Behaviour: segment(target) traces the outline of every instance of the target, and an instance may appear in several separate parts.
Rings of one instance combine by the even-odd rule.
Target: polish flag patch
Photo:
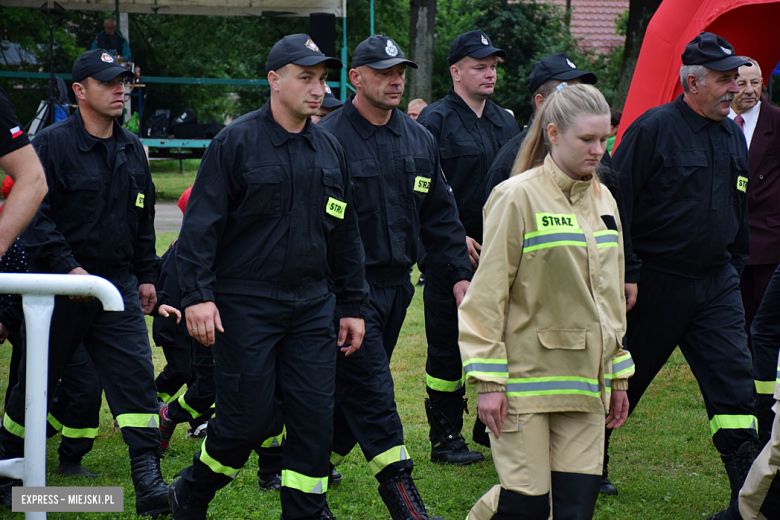
[[[23,133],[22,129],[18,126],[15,127],[10,129],[10,131],[12,138],[15,138],[19,136]]]

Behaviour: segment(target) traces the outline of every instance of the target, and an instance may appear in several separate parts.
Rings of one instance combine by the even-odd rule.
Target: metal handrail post
[[[21,479],[26,487],[44,487],[46,483],[46,442],[48,363],[48,345],[52,315],[54,307],[54,295],[88,295],[98,297],[106,311],[120,311],[125,309],[121,294],[111,283],[101,277],[93,276],[7,273],[0,275],[0,294],[22,294],[27,336],[24,459],[9,459],[0,461],[0,476]],[[48,515],[44,512],[26,512],[25,520],[45,520]]]

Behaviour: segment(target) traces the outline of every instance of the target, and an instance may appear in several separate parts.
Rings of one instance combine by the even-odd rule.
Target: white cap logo
[[[318,52],[320,50],[318,46],[310,39],[309,38],[305,44],[306,47],[313,51]]]
[[[329,86],[326,83],[325,88],[325,92],[328,94],[332,94],[332,92]]]
[[[729,49],[722,46],[720,46],[720,47],[725,54],[730,55],[734,52]]]
[[[575,64],[569,59],[567,57],[566,61],[569,66],[573,69],[575,69],[577,68]]]
[[[388,56],[393,57],[397,56],[398,52],[398,48],[396,46],[393,42],[393,41],[388,39],[386,45],[385,50]]]
[[[486,35],[481,35],[481,43],[486,46],[490,45],[489,44],[489,42],[485,36]]]
[[[114,63],[114,59],[107,53],[102,53],[101,58],[101,60],[107,63]]]

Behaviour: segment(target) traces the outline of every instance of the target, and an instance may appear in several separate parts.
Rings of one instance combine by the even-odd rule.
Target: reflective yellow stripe
[[[427,177],[421,176],[416,176],[414,186],[414,191],[416,191],[424,193],[428,193],[431,185],[431,179]]]
[[[437,378],[434,377],[426,373],[426,383],[429,388],[439,391],[444,392],[454,392],[458,390],[463,387],[463,378],[455,381],[449,381]]]
[[[552,377],[545,377],[508,379],[505,392],[507,396],[529,396],[552,395],[583,395],[593,397],[600,397],[600,386],[598,380],[579,377],[557,376]]]
[[[405,460],[409,460],[408,451],[404,445],[394,447],[378,455],[369,462],[369,466],[373,473],[375,475],[392,463]]]
[[[347,203],[339,200],[329,196],[326,206],[326,213],[339,219],[344,219]]]
[[[182,394],[177,400],[180,406],[191,415],[192,418],[195,419],[203,415],[199,413],[187,404],[184,398],[186,394]]]
[[[201,452],[199,457],[200,461],[210,468],[214,473],[223,474],[233,479],[235,478],[240,470],[240,467],[238,469],[223,465],[214,459],[207,453],[206,446],[206,439],[204,439],[201,448]]]
[[[158,398],[163,400],[164,402],[168,403],[171,401],[172,397],[171,395],[164,393],[158,392],[157,394]]]
[[[47,421],[54,429],[58,431],[62,431],[63,427],[63,426],[50,412],[47,417]]]
[[[594,237],[597,244],[597,248],[618,247],[619,239],[619,235],[618,231],[612,230],[608,230],[604,231],[594,232]]]
[[[149,428],[159,428],[158,415],[156,414],[141,413],[143,414],[121,414],[116,417],[117,422],[120,428],[130,427]]]
[[[620,379],[629,374],[634,372],[635,366],[630,353],[626,352],[624,353],[626,354],[612,360],[612,368],[613,372],[612,377],[615,378]]]
[[[25,427],[20,425],[11,419],[6,412],[3,421],[3,427],[10,433],[20,438],[24,438],[25,434]]]
[[[737,184],[737,188],[739,191],[746,192],[748,182],[748,178],[747,178],[743,176],[738,176]]]
[[[282,446],[283,444],[286,432],[286,426],[284,426],[282,431],[279,435],[271,437],[266,440],[262,443],[261,448],[278,447]]]
[[[757,432],[757,422],[755,416],[751,415],[716,415],[710,420],[711,434],[714,435],[719,429],[755,429]]]
[[[282,477],[282,486],[298,490],[304,493],[311,494],[325,494],[327,491],[328,477],[315,478],[304,475],[291,470],[283,469],[281,473]]]
[[[463,362],[463,365],[466,378],[479,375],[490,377],[495,377],[504,378],[508,377],[508,365],[506,359],[471,358]]]
[[[64,437],[75,438],[88,438],[93,439],[97,437],[98,432],[98,428],[72,428],[65,426],[62,430],[62,434]]]
[[[578,224],[577,219],[575,214],[562,214],[540,213],[536,213],[535,217],[537,228],[539,231],[527,234],[526,237],[527,237],[553,230],[566,231],[580,231],[581,229]]]
[[[776,381],[760,381],[756,380],[755,383],[756,392],[759,394],[774,394],[774,392]]]
[[[330,458],[330,462],[333,466],[337,466],[341,464],[346,457],[345,455],[341,455],[333,451]]]

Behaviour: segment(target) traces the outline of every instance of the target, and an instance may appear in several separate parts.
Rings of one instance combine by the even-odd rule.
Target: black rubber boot
[[[260,491],[280,491],[281,487],[281,474],[277,473],[262,473],[258,471],[258,487]]]
[[[62,461],[61,459],[59,466],[56,471],[59,474],[67,476],[75,476],[91,478],[96,478],[98,475],[89,471],[82,467],[80,461]]]
[[[707,520],[743,520],[738,507],[738,500],[733,500],[730,504],[729,508],[708,518]]]
[[[0,505],[9,509],[9,511],[12,507],[12,491],[13,487],[23,486],[22,480],[18,479],[13,479],[4,477],[0,477]]]
[[[433,403],[429,398],[424,399],[426,412],[430,428],[429,438],[431,443],[431,461],[456,465],[467,465],[485,460],[482,454],[476,451],[469,450],[461,432],[463,421],[462,413],[466,406],[467,401],[459,396],[452,396]]]
[[[337,520],[336,516],[333,514],[329,508],[327,502],[321,514],[321,520]]]
[[[605,444],[603,465],[603,469],[598,493],[602,495],[614,496],[618,496],[618,491],[614,485],[609,481],[609,471],[608,467],[609,461],[609,432],[605,436]]]
[[[421,498],[412,478],[407,472],[403,471],[379,485],[378,491],[387,508],[390,513],[392,520],[445,520],[441,517],[437,517],[429,518]]]
[[[526,495],[501,488],[499,498],[497,509],[491,520],[547,520],[550,515],[549,493],[544,495],[534,496]]]
[[[731,501],[736,501],[740,490],[744,483],[751,466],[758,454],[755,445],[752,441],[745,441],[736,452],[725,455],[721,455],[729,480],[731,491]]]
[[[472,435],[474,443],[481,445],[485,447],[490,448],[490,438],[487,429],[486,425],[480,420],[477,414],[472,432]]]
[[[205,520],[208,507],[209,500],[198,496],[192,492],[189,482],[184,478],[179,478],[169,486],[167,496],[170,508],[172,520]]]
[[[592,520],[599,488],[601,477],[597,475],[551,471],[552,508],[554,520]]]
[[[330,473],[328,479],[328,488],[330,489],[339,486],[343,478],[341,473],[337,471],[332,464],[330,467]]]
[[[148,452],[131,460],[131,474],[136,496],[136,513],[140,516],[149,516],[156,517],[160,514],[168,514],[170,510],[168,502],[168,486],[164,481],[161,473],[159,456],[154,452]]]

